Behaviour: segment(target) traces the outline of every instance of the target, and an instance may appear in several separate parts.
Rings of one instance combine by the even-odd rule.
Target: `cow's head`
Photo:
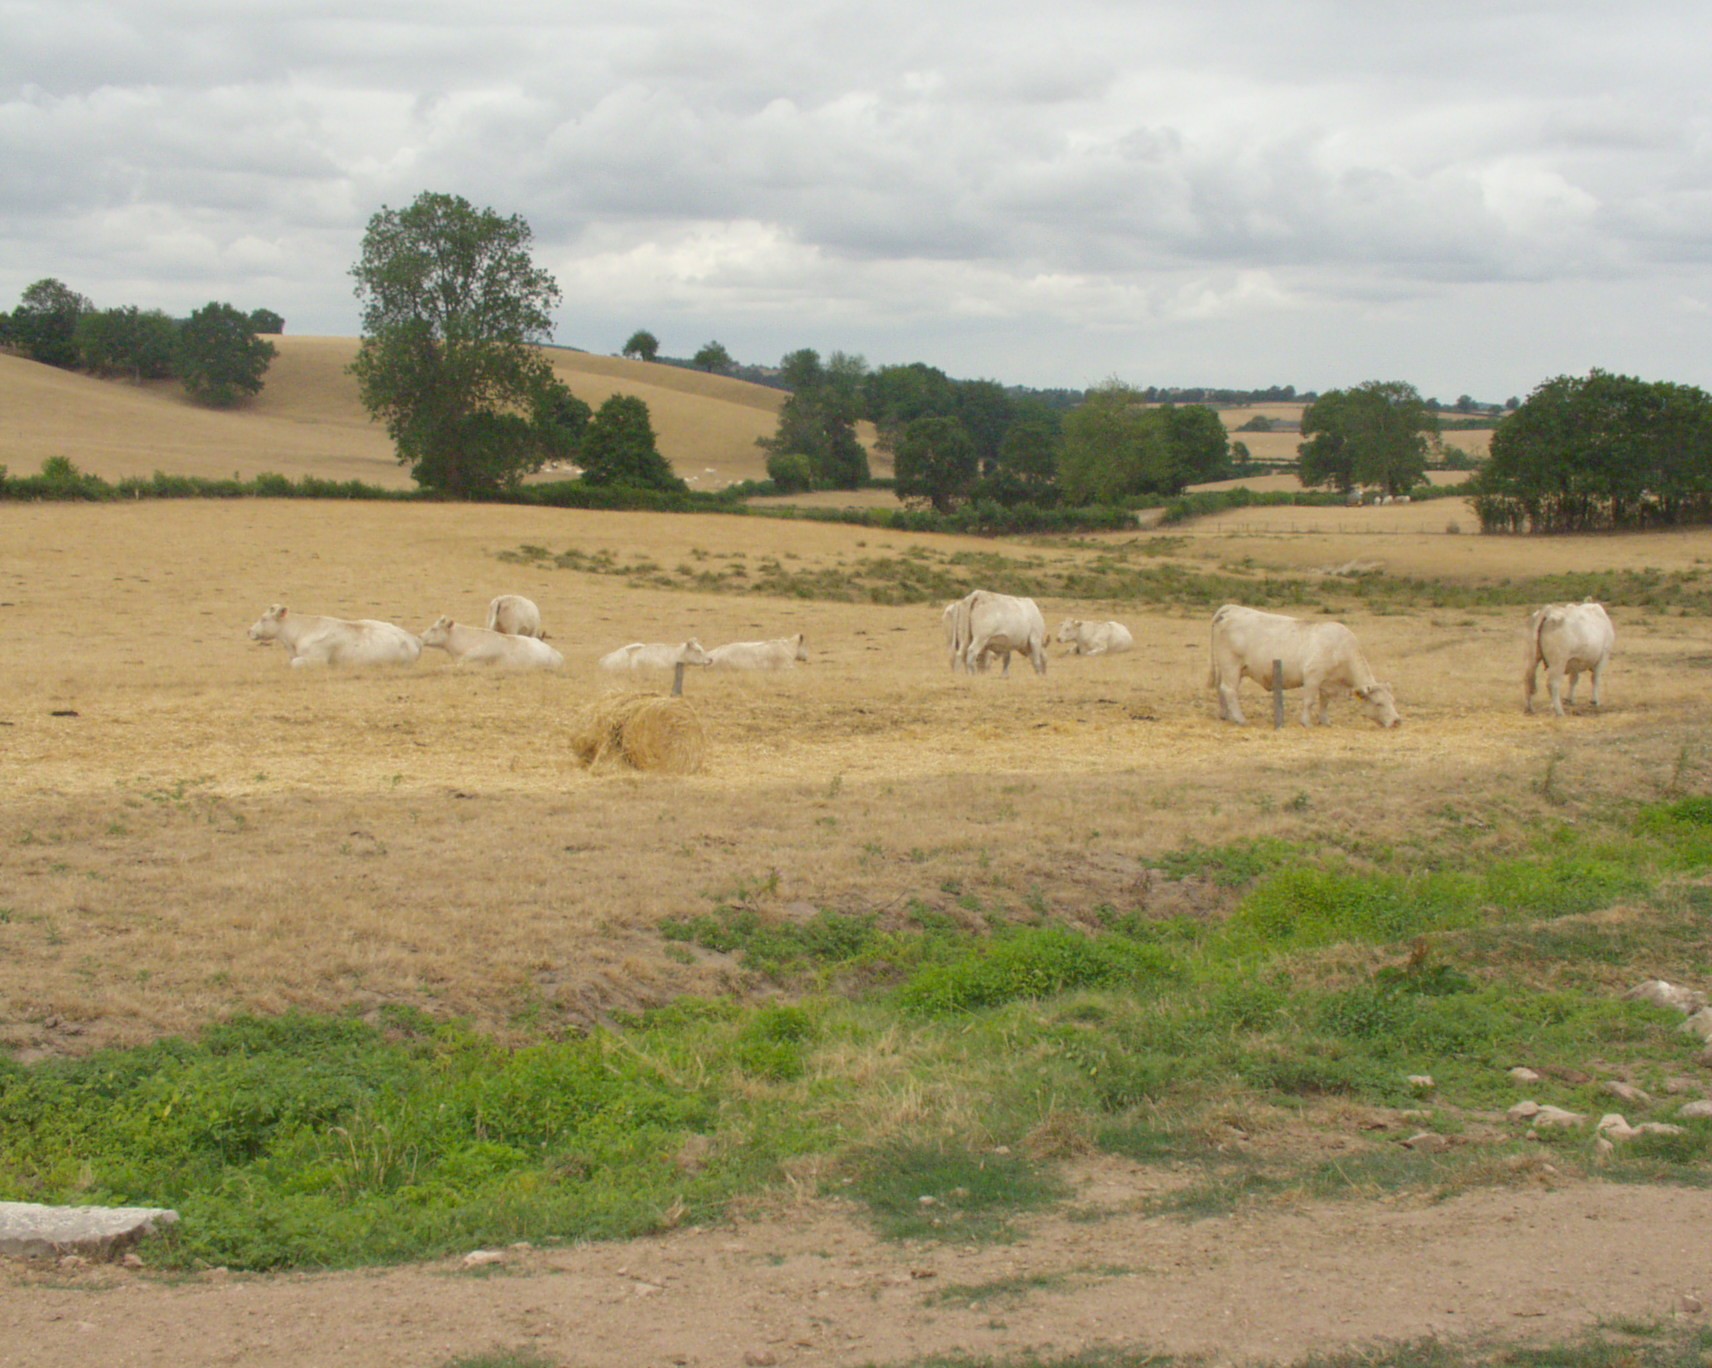
[[[698,640],[691,638],[682,644],[679,651],[678,661],[686,665],[701,666],[711,665],[711,658]]]
[[[451,628],[455,625],[454,620],[448,615],[441,615],[433,624],[422,633],[421,638],[423,646],[443,648],[447,645]]]
[[[1072,619],[1066,619],[1059,628],[1056,639],[1059,644],[1071,643],[1077,639],[1080,620]]]
[[[270,606],[258,620],[248,629],[248,635],[251,640],[266,644],[271,642],[277,638],[281,623],[288,612],[284,605],[275,604]]]
[[[806,635],[802,633],[797,633],[794,640],[794,657],[796,661],[807,663],[809,657],[806,646]]]
[[[1365,688],[1352,690],[1353,696],[1361,702],[1369,718],[1383,728],[1389,729],[1398,726],[1401,720],[1390,686],[1381,682],[1376,682]]]

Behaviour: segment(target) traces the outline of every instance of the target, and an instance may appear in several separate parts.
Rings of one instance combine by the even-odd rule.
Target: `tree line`
[[[102,377],[125,377],[137,382],[177,378],[194,401],[215,407],[228,407],[259,392],[276,349],[260,335],[283,333],[284,318],[265,307],[247,314],[224,302],[210,302],[183,320],[132,305],[98,309],[90,299],[55,278],[45,278],[27,286],[14,310],[0,314],[0,344],[27,358],[56,367],[80,370]]]

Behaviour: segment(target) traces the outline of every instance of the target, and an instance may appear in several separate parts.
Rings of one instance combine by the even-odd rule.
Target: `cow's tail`
[[[970,668],[966,655],[973,638],[972,617],[972,593],[957,601],[953,617],[953,633],[952,658],[954,670],[958,668],[960,661],[965,672]]]

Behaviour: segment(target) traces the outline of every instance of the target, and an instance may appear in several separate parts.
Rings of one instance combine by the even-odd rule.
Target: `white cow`
[[[421,636],[423,646],[444,649],[457,664],[494,665],[513,668],[561,668],[564,662],[560,652],[535,637],[516,635],[457,623],[450,616],[442,615]]]
[[[423,645],[415,635],[393,624],[377,620],[347,620],[330,617],[289,613],[285,606],[274,603],[248,631],[249,638],[264,644],[277,640],[288,648],[292,667],[317,665],[409,664],[416,661]]]
[[[1343,686],[1361,701],[1369,717],[1383,728],[1393,728],[1401,722],[1389,684],[1377,681],[1350,629],[1337,622],[1308,623],[1288,616],[1227,604],[1213,615],[1208,685],[1218,690],[1220,719],[1245,724],[1237,693],[1244,675],[1271,689],[1274,661],[1282,661],[1283,687],[1304,689],[1302,724],[1312,726],[1317,703],[1318,722],[1325,725],[1328,700]]]
[[[1601,705],[1602,682],[1615,641],[1614,628],[1603,605],[1588,598],[1585,602],[1547,605],[1531,614],[1525,633],[1525,670],[1523,680],[1524,712],[1532,713],[1539,664],[1545,664],[1552,709],[1557,716],[1565,715],[1562,687],[1564,676],[1569,676],[1568,701],[1573,707],[1575,686],[1582,671],[1592,672],[1592,701],[1595,708]]]
[[[954,672],[964,672],[966,664],[957,642],[957,621],[961,600],[954,600],[946,605],[942,613],[942,622],[946,647],[950,655],[951,665]],[[978,671],[985,672],[995,651],[989,651],[982,654],[976,662]],[[1008,666],[1008,654],[1006,660]]]
[[[502,594],[491,600],[486,625],[487,630],[523,637],[544,638],[539,609],[534,602],[520,595]]]
[[[792,668],[798,662],[808,662],[805,634],[799,633],[792,637],[772,640],[731,643],[714,648],[708,653],[710,665],[716,669],[752,670],[776,670]]]
[[[662,643],[632,643],[611,652],[599,660],[600,668],[611,671],[620,671],[647,668],[672,668],[679,664],[694,666],[704,666],[710,663],[708,652],[693,638],[677,645]]]
[[[1011,651],[1026,651],[1038,675],[1045,675],[1047,666],[1045,648],[1047,632],[1043,615],[1032,598],[1009,596],[976,589],[953,606],[953,664],[955,669],[960,659],[963,670],[971,672],[984,667],[984,656],[997,653],[1003,657],[1003,674],[1008,674]]]
[[[1059,629],[1056,640],[1061,644],[1072,644],[1072,655],[1101,655],[1131,651],[1134,645],[1132,633],[1122,624],[1114,621],[1094,622],[1067,618]]]

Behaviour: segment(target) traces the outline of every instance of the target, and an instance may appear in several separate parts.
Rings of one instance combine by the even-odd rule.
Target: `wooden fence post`
[[[673,697],[682,697],[686,665],[682,662],[678,662],[675,666],[671,693]]]
[[[1272,683],[1274,710],[1274,722],[1275,730],[1282,729],[1285,723],[1284,690],[1282,674],[1282,661],[1275,658],[1273,662]]]

